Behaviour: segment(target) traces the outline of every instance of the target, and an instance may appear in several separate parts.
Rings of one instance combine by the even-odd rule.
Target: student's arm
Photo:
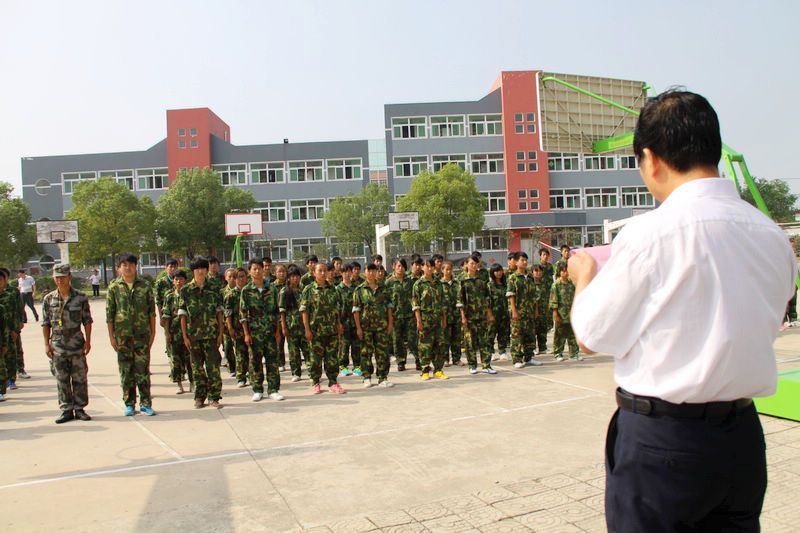
[[[48,323],[47,325],[43,324],[42,328],[45,347],[45,352],[48,358],[52,359],[54,355],[53,350],[49,343],[51,332],[51,327]]]
[[[223,342],[223,332],[224,328],[223,324],[224,324],[223,312],[219,309],[216,314],[218,328],[217,345],[218,348]]]
[[[390,306],[388,309],[388,322],[387,335],[391,335],[393,327],[393,314],[392,309]]]

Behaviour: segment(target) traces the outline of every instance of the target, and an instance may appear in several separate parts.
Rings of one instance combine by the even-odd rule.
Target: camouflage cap
[[[69,264],[61,264],[54,267],[53,272],[53,277],[60,277],[67,276],[71,275],[71,269]]]

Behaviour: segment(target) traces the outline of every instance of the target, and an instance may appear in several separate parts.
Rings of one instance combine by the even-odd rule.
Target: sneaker
[[[295,375],[291,377],[291,382],[299,382],[301,379],[301,377],[296,375]]]
[[[179,383],[178,382],[177,387],[175,394],[179,394],[178,395],[186,393],[185,392],[182,383]]]
[[[516,364],[515,362],[513,366],[516,368],[523,368],[525,365],[525,363],[521,362],[517,362]]]
[[[235,372],[229,372],[229,376],[231,377],[235,377],[236,376]]]
[[[556,361],[560,362],[564,360],[563,356],[561,355],[559,355],[555,357],[555,361]]]
[[[61,424],[69,421],[74,420],[75,417],[72,410],[67,410],[62,412],[61,416],[55,420],[56,425],[57,424]]]
[[[27,374],[25,370],[22,370],[18,372],[18,376],[24,379],[30,379],[30,375]],[[38,319],[37,320],[38,322]]]
[[[281,401],[285,399],[283,395],[282,395],[278,392],[273,392],[268,395],[269,399],[277,401]]]
[[[196,409],[200,409],[205,407],[205,405],[204,400],[200,399],[196,399],[194,403],[194,408]]]
[[[209,406],[219,409],[221,409],[223,406],[224,405],[220,403],[219,400],[214,400],[209,403]]]
[[[285,366],[281,366],[278,368],[279,372],[284,372],[286,370]]]
[[[124,416],[132,416],[135,414],[135,410],[134,406],[130,405],[126,405],[124,412]]]
[[[449,379],[449,375],[448,377],[443,371],[438,371],[434,372],[434,377],[439,379],[443,379],[444,380]]]
[[[445,362],[443,366],[446,367],[450,367],[451,365],[451,363],[447,362]]]
[[[578,361],[583,361],[583,357],[581,355],[577,354],[570,356],[570,359]]]
[[[141,413],[146,415],[147,416],[152,416],[156,415],[156,412],[149,406],[140,406],[140,411]]]
[[[245,388],[247,385],[245,380],[244,380],[237,382],[237,387],[240,388]]]
[[[89,421],[91,420],[91,416],[86,413],[85,410],[81,409],[76,409],[75,408],[74,413],[75,418],[84,421]]]
[[[17,389],[17,387],[14,381],[8,381],[7,386],[8,389],[13,390]]]
[[[465,363],[459,360],[459,361],[453,363],[454,366],[458,366],[460,367],[465,365]]]
[[[346,393],[345,389],[343,389],[338,383],[329,387],[329,391],[338,394],[342,394]]]
[[[340,367],[340,375],[344,376],[348,376],[352,374],[348,368],[349,367]]]
[[[361,367],[355,367],[352,372],[354,375],[361,376],[364,374],[360,368]]]
[[[531,358],[531,360],[527,363],[530,364],[532,366],[541,366],[543,363],[541,361],[534,359],[536,358]]]
[[[489,374],[493,374],[491,375],[497,374],[497,371],[495,370],[490,366],[483,368],[483,372]]]
[[[431,377],[429,372],[425,372],[421,374],[421,379],[424,380],[429,380]]]
[[[312,385],[312,394],[319,394],[323,391],[321,391],[321,387],[319,383]]]
[[[363,386],[366,388],[369,388],[373,386],[373,384],[371,380],[371,378],[364,378],[363,382]]]
[[[189,392],[193,392],[194,390],[193,382],[190,382],[189,387],[188,393]]]
[[[394,386],[394,385],[391,381],[387,380],[384,380],[378,384],[378,386],[386,388],[390,388]]]
[[[252,401],[255,402],[261,401],[263,398],[263,393],[259,392],[255,392],[252,397]]]
[[[0,402],[5,401],[6,399],[4,394],[0,394]]]
[[[477,367],[470,367],[469,369],[469,373],[474,375],[478,373]]]

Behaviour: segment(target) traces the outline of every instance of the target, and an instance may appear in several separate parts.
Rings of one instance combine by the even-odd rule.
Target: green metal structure
[[[238,268],[242,268],[243,264],[241,249],[241,244],[240,246],[242,235],[237,235],[235,241],[233,252],[233,258]]]

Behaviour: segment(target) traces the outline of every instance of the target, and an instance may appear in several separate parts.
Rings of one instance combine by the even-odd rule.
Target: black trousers
[[[33,312],[36,321],[39,320],[37,311],[34,305],[33,294],[30,292],[26,293],[21,293],[24,305],[30,308]],[[23,309],[24,312],[24,306]]]
[[[100,296],[100,285],[92,285],[93,292],[93,296]]]
[[[607,525],[610,532],[724,531],[759,531],[759,519],[767,483],[765,444],[762,428],[753,404],[720,420],[690,419],[643,415],[618,409],[610,421],[606,445],[606,487],[605,504]]]

